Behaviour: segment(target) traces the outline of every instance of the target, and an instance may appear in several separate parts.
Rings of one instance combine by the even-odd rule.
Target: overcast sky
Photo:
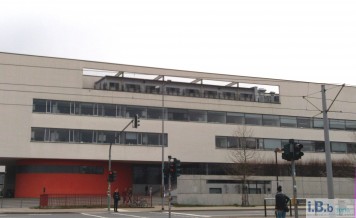
[[[314,82],[356,85],[356,0],[152,0],[30,0],[0,0],[0,52],[6,52],[50,56],[145,66],[228,74]]]

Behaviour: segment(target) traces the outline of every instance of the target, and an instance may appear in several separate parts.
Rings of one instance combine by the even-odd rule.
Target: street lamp
[[[165,117],[164,102],[164,96],[165,92],[164,91],[165,83],[164,76],[162,76],[162,83],[160,86],[156,86],[156,89],[161,89],[162,102],[161,109],[162,115],[161,120],[162,124],[161,141],[161,148],[162,152],[161,163],[161,200],[162,212],[164,209],[164,195],[165,191],[164,180],[164,140],[164,121]]]

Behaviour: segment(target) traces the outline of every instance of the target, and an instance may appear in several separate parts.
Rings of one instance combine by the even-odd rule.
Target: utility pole
[[[332,168],[331,151],[330,147],[329,130],[329,125],[327,113],[328,111],[326,104],[326,94],[325,85],[321,85],[322,99],[322,106],[323,118],[324,130],[325,150],[326,161],[327,179],[328,195],[328,199],[334,199],[333,179],[333,172]]]

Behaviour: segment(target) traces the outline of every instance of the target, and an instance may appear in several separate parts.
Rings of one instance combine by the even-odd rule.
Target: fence
[[[37,198],[6,198],[0,197],[0,208],[23,208],[38,207],[39,205],[39,199]]]
[[[108,200],[107,195],[86,195],[80,194],[82,195],[60,194],[42,194],[40,197],[40,208],[47,208],[70,207],[75,207],[73,208],[82,207],[108,207]],[[132,202],[127,206],[134,207],[152,207],[152,200],[148,201],[148,197],[136,196],[132,196]],[[113,205],[114,201],[111,197],[111,208]]]

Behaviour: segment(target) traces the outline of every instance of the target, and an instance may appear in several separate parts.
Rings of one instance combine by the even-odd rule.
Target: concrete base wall
[[[208,183],[207,180],[228,180],[232,181],[237,180],[241,180],[241,178],[237,176],[217,176],[183,175],[178,178],[177,201],[180,204],[195,205],[241,205],[242,198],[241,189],[237,183]],[[326,177],[299,177],[296,179],[297,187],[297,198],[327,198],[327,181]],[[256,194],[249,194],[248,197],[250,205],[264,205],[264,198],[274,198],[277,186],[276,177],[255,177],[249,177],[248,180],[255,181],[271,181],[264,186],[266,193]],[[354,198],[354,178],[333,178],[335,198]],[[283,188],[283,192],[292,198],[293,194],[292,177],[279,177],[279,183]],[[221,189],[222,193],[209,193],[210,188]],[[273,205],[275,201],[271,200],[267,203]]]

